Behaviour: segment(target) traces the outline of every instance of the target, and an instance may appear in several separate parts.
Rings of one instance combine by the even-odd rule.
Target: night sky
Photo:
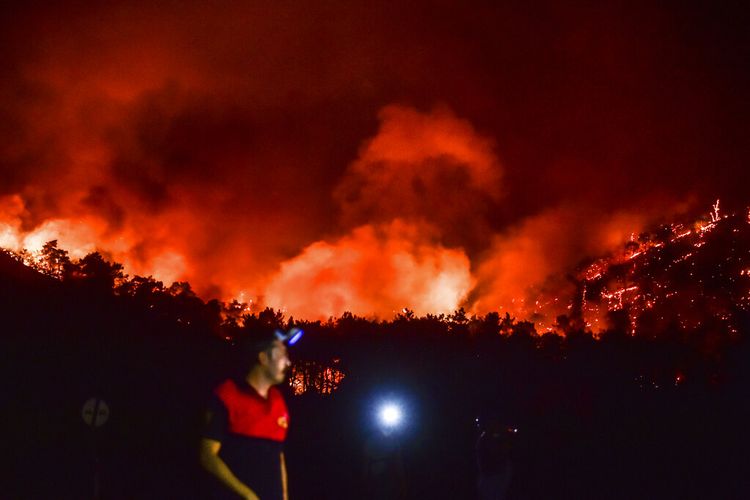
[[[345,312],[386,317],[406,306],[420,314],[449,312],[462,305],[470,312],[515,310],[515,302],[542,289],[568,291],[566,276],[582,260],[620,247],[634,233],[687,214],[708,212],[717,198],[728,209],[744,210],[749,202],[744,175],[749,151],[750,21],[742,2],[534,2],[184,2],[4,2],[0,27],[0,247],[36,250],[53,238],[76,258],[95,250],[125,265],[127,273],[153,276],[164,281],[187,280],[203,298],[235,299],[281,308],[296,317],[323,318]]]

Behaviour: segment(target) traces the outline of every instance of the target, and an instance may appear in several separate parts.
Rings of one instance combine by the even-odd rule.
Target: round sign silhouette
[[[92,397],[85,402],[82,408],[81,414],[84,421],[88,426],[95,427],[101,427],[108,419],[110,412],[109,408],[105,401],[98,398]]]

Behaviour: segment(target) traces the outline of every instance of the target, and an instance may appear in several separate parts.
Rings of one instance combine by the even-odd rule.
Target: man
[[[269,328],[265,328],[250,335],[239,343],[239,353],[252,365],[241,377],[227,379],[216,388],[207,415],[207,424],[201,443],[200,458],[202,466],[219,481],[217,492],[220,498],[241,498],[249,500],[288,500],[286,469],[283,451],[283,443],[286,437],[289,415],[282,394],[275,386],[283,382],[290,364],[285,342],[293,343],[302,331],[295,330],[286,335]]]
[[[501,500],[506,498],[513,473],[513,465],[511,459],[511,449],[512,441],[517,432],[516,428],[505,425],[498,419],[491,419],[487,422],[482,422],[481,431],[476,448],[479,477],[477,483],[479,500]]]
[[[369,437],[365,443],[365,492],[362,498],[371,499],[388,499],[395,500],[406,498],[406,479],[399,438],[391,426],[380,426],[377,432]]]

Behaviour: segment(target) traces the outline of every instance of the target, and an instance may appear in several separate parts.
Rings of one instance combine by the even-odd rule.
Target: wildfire
[[[675,235],[675,236],[669,241],[673,243],[676,241],[692,234],[692,230],[686,230],[682,232]]]
[[[300,395],[312,389],[319,394],[328,395],[337,390],[345,377],[344,373],[335,367],[339,363],[339,359],[334,359],[329,365],[311,361],[307,361],[295,363],[292,367],[291,377],[289,383],[292,388],[295,395]]]
[[[578,287],[571,298],[553,288],[519,296],[502,295],[499,312],[511,312],[514,316],[533,323],[537,332],[559,331],[560,325],[552,319],[564,313],[596,334],[610,327],[607,316],[614,311],[625,311],[630,324],[629,332],[635,334],[640,314],[671,304],[688,304],[686,309],[676,314],[675,322],[685,329],[702,327],[704,320],[690,312],[698,302],[709,308],[730,333],[737,333],[737,321],[728,303],[715,292],[704,292],[706,285],[724,277],[741,290],[732,300],[744,310],[750,310],[750,291],[744,278],[750,277],[750,263],[733,247],[725,261],[705,263],[705,251],[718,228],[731,223],[733,215],[721,215],[718,201],[713,205],[709,223],[696,223],[695,230],[673,223],[660,236],[631,234],[623,251],[599,258],[579,270],[576,275]],[[307,314],[337,316],[353,305],[366,309],[373,306],[373,294],[390,305],[390,309],[409,316],[440,313],[450,314],[470,291],[474,281],[467,256],[459,251],[420,241],[418,228],[405,222],[379,227],[363,226],[338,242],[312,245],[296,259],[288,262],[269,289],[280,298],[296,297],[292,312],[299,314],[301,304],[311,305]],[[0,241],[19,261],[57,278],[63,277],[53,260],[62,255],[78,258],[95,249],[90,242],[102,234],[95,220],[72,221],[55,218],[25,233],[19,223],[0,222]],[[327,394],[343,380],[343,373],[334,366],[301,366],[293,373],[292,386],[296,392],[312,389]],[[225,314],[237,318],[266,306],[244,289],[226,307]],[[164,252],[154,260],[167,276],[186,264],[177,252]],[[680,293],[669,276],[687,277],[693,289]],[[728,225],[725,233],[736,239],[741,237],[740,227]],[[320,297],[309,297],[309,289],[320,291]],[[299,287],[299,294],[290,294],[285,291]],[[498,264],[510,266],[513,260],[502,261]],[[416,311],[414,298],[421,300]],[[359,279],[369,280],[364,288]],[[507,254],[515,255],[527,246]],[[380,275],[371,273],[374,268],[380,270]],[[131,250],[121,241],[121,249]],[[660,315],[658,321],[669,321]],[[57,236],[63,243],[58,248]],[[332,298],[335,302],[320,302]]]
[[[713,223],[717,222],[720,220],[720,216],[719,207],[720,201],[721,200],[717,199],[710,214],[712,224]]]
[[[703,287],[706,279],[713,280],[724,274],[731,281],[735,280],[731,274],[727,275],[722,271],[736,266],[735,258],[731,253],[725,262],[712,262],[715,271],[703,277],[698,277],[696,263],[700,262],[704,269],[707,264],[702,261],[702,249],[706,247],[708,234],[732,216],[720,214],[720,201],[716,200],[709,215],[711,221],[696,223],[696,230],[686,229],[681,223],[669,226],[670,233],[665,240],[657,241],[648,238],[642,240],[631,237],[629,246],[638,245],[626,258],[624,272],[612,277],[610,270],[612,265],[621,265],[622,261],[612,257],[598,260],[583,269],[579,274],[582,285],[580,294],[581,308],[585,323],[591,329],[604,327],[606,323],[602,318],[603,312],[623,310],[627,311],[632,335],[636,332],[637,320],[644,311],[653,310],[663,303],[679,300],[679,295],[665,275],[687,266],[682,275],[693,277],[695,285]],[[697,300],[708,300],[715,309],[714,318],[726,325],[728,333],[736,333],[735,319],[726,307],[720,304],[719,299],[715,294],[691,296],[687,299],[690,304],[695,304]],[[677,314],[678,322],[684,329],[699,328],[704,323],[699,319],[692,320],[688,309],[687,314]],[[664,261],[666,245],[681,245],[669,261]],[[743,292],[738,303],[747,309],[750,296]],[[750,268],[737,269],[738,276],[750,276]],[[600,292],[592,294],[589,284],[598,284]],[[738,234],[740,229],[730,227],[731,234]],[[637,281],[644,283],[646,287],[633,283]]]
[[[602,297],[607,299],[611,302],[615,302],[615,305],[610,307],[613,311],[614,310],[622,309],[623,305],[623,297],[626,293],[634,291],[638,289],[638,286],[634,286],[623,288],[609,293],[604,290],[601,294]]]

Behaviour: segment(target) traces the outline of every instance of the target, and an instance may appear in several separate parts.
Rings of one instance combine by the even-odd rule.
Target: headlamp
[[[293,327],[286,333],[280,330],[275,330],[275,335],[276,339],[281,341],[290,346],[295,344],[303,336],[303,331],[299,328]]]

